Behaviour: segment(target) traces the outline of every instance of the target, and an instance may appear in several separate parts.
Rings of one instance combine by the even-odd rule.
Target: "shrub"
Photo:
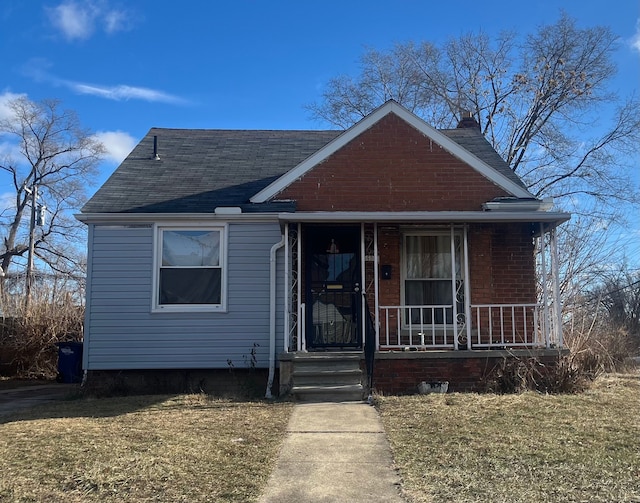
[[[488,392],[504,394],[509,393],[519,393],[531,390],[546,393],[575,393],[583,391],[589,386],[591,378],[573,359],[571,355],[559,356],[557,360],[550,364],[543,363],[536,357],[520,358],[514,355],[503,359],[483,377],[484,389]]]
[[[15,377],[24,378],[33,378],[52,379],[57,376],[57,342],[75,341],[82,340],[84,308],[72,301],[71,297],[62,295],[57,302],[34,301],[27,312],[19,311],[11,318],[5,318],[0,329],[0,344],[3,348],[3,353],[8,360],[5,365]]]

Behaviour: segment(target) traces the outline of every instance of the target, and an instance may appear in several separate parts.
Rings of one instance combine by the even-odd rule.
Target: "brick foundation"
[[[481,391],[484,377],[505,358],[535,358],[546,365],[554,365],[564,352],[556,350],[489,350],[485,351],[455,351],[391,352],[377,353],[374,368],[373,387],[376,392],[390,395],[416,393],[418,384],[422,381],[430,382],[449,381],[449,392]]]

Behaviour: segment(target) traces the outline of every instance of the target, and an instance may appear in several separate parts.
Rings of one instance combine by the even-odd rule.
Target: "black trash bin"
[[[69,341],[71,342],[61,342],[57,343],[58,349],[58,381],[65,383],[80,383],[82,380],[82,362],[83,342]]]

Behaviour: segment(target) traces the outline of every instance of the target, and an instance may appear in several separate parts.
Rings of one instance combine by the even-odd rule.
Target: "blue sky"
[[[3,61],[0,76],[0,115],[4,100],[22,94],[31,99],[59,98],[65,107],[78,111],[82,124],[99,134],[111,154],[102,166],[94,191],[150,127],[269,129],[319,129],[328,126],[313,121],[303,106],[319,99],[325,82],[340,74],[358,74],[358,59],[366,46],[384,50],[397,42],[428,40],[436,42],[471,31],[483,30],[491,35],[506,29],[529,33],[541,24],[555,21],[564,10],[582,26],[609,25],[620,38],[620,47],[616,55],[619,71],[611,90],[626,95],[637,89],[640,81],[640,12],[638,0],[533,0],[526,2],[503,0],[436,2],[427,0],[361,1],[260,1],[256,0],[163,2],[156,0],[1,0],[0,5],[0,52]],[[0,196],[11,188],[0,177]]]

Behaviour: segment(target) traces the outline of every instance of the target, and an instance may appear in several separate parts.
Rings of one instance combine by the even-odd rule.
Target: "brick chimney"
[[[474,128],[480,131],[480,126],[469,111],[464,111],[464,109],[461,113],[461,118],[456,128],[464,129],[465,128]]]

